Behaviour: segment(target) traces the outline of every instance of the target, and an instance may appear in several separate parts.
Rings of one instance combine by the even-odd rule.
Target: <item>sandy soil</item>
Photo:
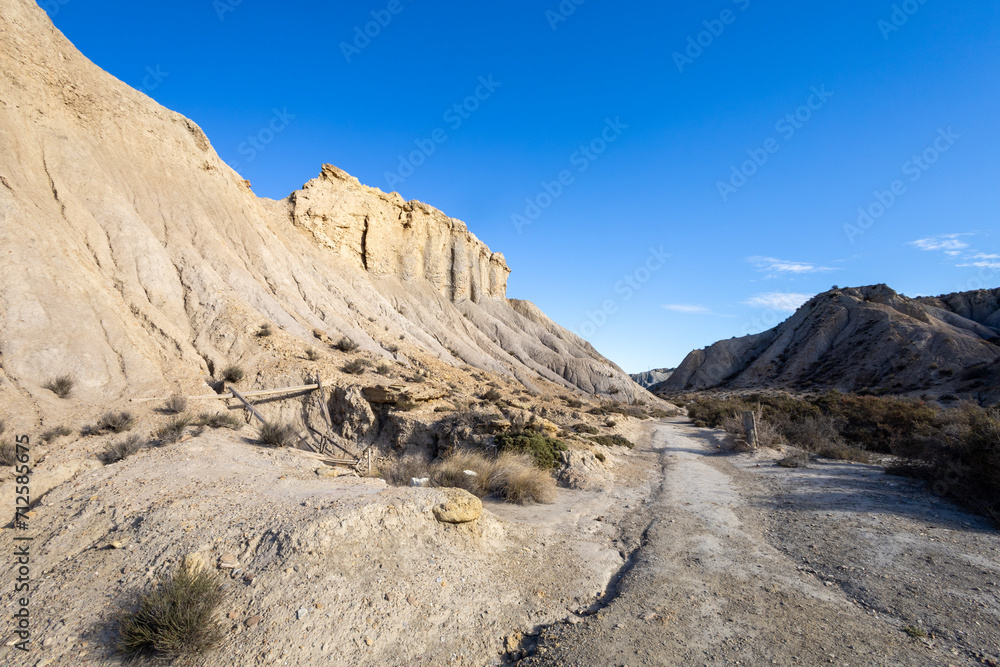
[[[561,489],[553,505],[517,507],[487,500],[481,519],[461,527],[438,523],[430,509],[444,494],[436,489],[387,487],[382,480],[318,475],[316,461],[291,450],[266,450],[238,436],[214,431],[176,445],[141,452],[121,463],[84,471],[51,491],[33,512],[34,648],[28,657],[0,646],[0,663],[32,666],[121,664],[111,651],[114,615],[188,554],[197,553],[213,566],[227,554],[239,564],[226,586],[224,645],[198,665],[503,665],[720,665],[724,664],[953,665],[995,664],[1000,657],[1000,538],[981,520],[874,466],[818,461],[805,470],[776,468],[777,451],[732,455],[719,450],[717,432],[694,429],[676,421],[634,423],[635,450],[608,449],[605,491]],[[0,531],[0,550],[11,551],[12,530]],[[10,566],[4,562],[0,575],[10,580]]]
[[[556,625],[544,631],[535,655],[521,662],[525,665],[721,665],[726,664],[949,665],[998,664],[1000,650],[1000,538],[986,522],[932,496],[911,481],[886,475],[876,466],[820,461],[805,469],[789,470],[773,465],[777,452],[731,455],[719,451],[720,435],[676,424],[658,426],[652,444],[663,470],[663,483],[640,514],[646,525],[641,544],[603,609],[577,623]]]

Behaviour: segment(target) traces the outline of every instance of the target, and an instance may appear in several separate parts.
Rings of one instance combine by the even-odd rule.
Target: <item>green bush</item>
[[[595,427],[585,423],[579,423],[572,426],[573,430],[579,433],[594,434],[598,434],[600,430]]]
[[[118,636],[116,647],[123,654],[134,657],[148,655],[156,658],[171,659],[183,656],[205,653],[218,645],[223,636],[223,629],[215,614],[223,598],[219,576],[205,569],[192,570],[182,566],[168,579],[139,597],[136,610],[120,615],[117,624]]]
[[[632,449],[634,448],[635,444],[620,434],[612,434],[610,435],[600,435],[594,436],[590,439],[595,443],[609,447],[622,446]]]
[[[506,433],[495,436],[495,444],[499,452],[508,452],[530,454],[539,468],[546,469],[556,468],[560,460],[560,453],[568,450],[567,445],[560,440],[543,435],[539,433],[527,432],[520,434],[512,434]]]

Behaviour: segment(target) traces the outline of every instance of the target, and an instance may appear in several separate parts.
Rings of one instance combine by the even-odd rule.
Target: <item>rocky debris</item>
[[[328,404],[331,420],[338,435],[346,439],[367,445],[377,435],[378,425],[378,420],[371,407],[370,403],[362,393],[362,389],[357,386],[337,387],[333,388]]]
[[[226,569],[233,570],[239,568],[239,562],[235,555],[228,553],[221,555],[218,561],[218,565],[219,569]]]
[[[607,466],[598,459],[594,452],[580,449],[570,449],[561,453],[561,458],[563,465],[558,471],[556,476],[561,485],[567,488],[594,491],[605,490],[609,486],[610,476]]]
[[[249,628],[255,627],[261,622],[262,618],[260,614],[254,614],[249,617],[244,621],[244,625]]]
[[[432,511],[436,519],[441,523],[460,524],[477,520],[482,514],[483,508],[481,500],[465,490],[448,488],[442,490],[447,496],[446,500],[434,506]]]
[[[911,299],[896,293],[884,284],[865,287],[836,289],[814,297],[786,321],[763,333],[723,341],[689,354],[668,380],[654,387],[662,394],[709,389],[780,388],[794,390],[836,389],[847,392],[867,390],[898,394],[958,395],[990,403],[1000,399],[1000,289],[956,294],[933,298]]]

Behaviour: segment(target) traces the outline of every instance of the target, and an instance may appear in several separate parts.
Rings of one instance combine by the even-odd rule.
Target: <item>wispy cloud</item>
[[[776,292],[758,294],[743,303],[751,306],[770,309],[781,312],[793,312],[810,299],[814,295],[798,293]]]
[[[698,305],[672,304],[667,304],[662,306],[665,309],[674,312],[689,314],[711,314],[711,310],[706,307]]]
[[[797,275],[811,273],[827,272],[837,270],[833,268],[814,264],[806,262],[792,261],[785,260],[769,257],[755,256],[747,259],[747,261],[754,265],[758,270],[766,272],[772,275]]]
[[[964,263],[956,265],[959,267],[974,267],[981,268],[1000,269],[1000,261],[979,261],[975,262]]]
[[[908,244],[922,250],[929,251],[937,251],[941,250],[952,256],[956,256],[964,250],[969,249],[969,244],[958,240],[962,234],[950,234],[916,240]]]

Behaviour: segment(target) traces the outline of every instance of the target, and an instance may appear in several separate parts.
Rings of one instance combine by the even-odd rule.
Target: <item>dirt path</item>
[[[721,455],[714,434],[673,423],[657,425],[645,456],[655,456],[663,470],[662,484],[639,515],[648,521],[640,543],[601,612],[545,629],[535,655],[521,662],[525,665],[719,665],[726,664],[949,665],[996,664],[1000,654],[1000,538],[986,523],[938,500],[908,481],[884,475],[879,467],[818,461],[807,469],[789,470],[773,466],[774,454]]]

